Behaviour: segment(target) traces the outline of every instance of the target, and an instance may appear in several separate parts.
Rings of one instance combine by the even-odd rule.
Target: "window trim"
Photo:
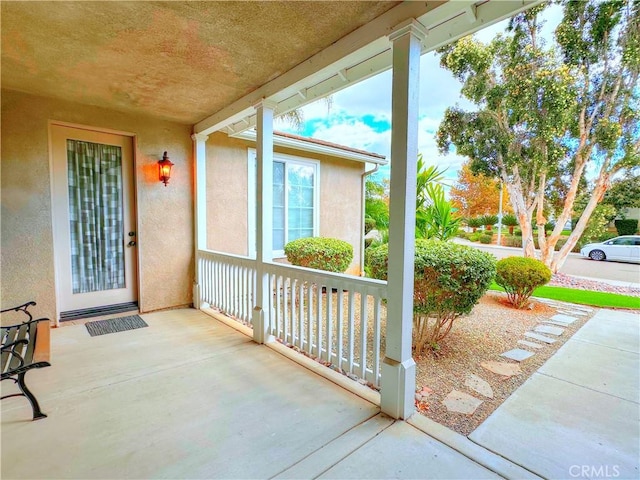
[[[257,180],[257,153],[255,148],[249,147],[247,153],[248,179],[248,236],[248,252],[250,258],[256,258],[256,249],[257,241],[256,222],[257,208],[256,204]],[[285,182],[287,181],[287,165],[291,164],[295,165],[310,166],[314,167],[314,191],[313,200],[314,204],[313,223],[313,237],[318,236],[320,228],[320,182],[320,160],[295,155],[273,152],[273,162],[280,162],[285,164]],[[288,190],[285,183],[285,244],[288,242]],[[280,258],[285,257],[283,249],[272,251],[273,258]]]

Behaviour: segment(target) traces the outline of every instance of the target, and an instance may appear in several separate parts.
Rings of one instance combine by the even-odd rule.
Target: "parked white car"
[[[586,244],[580,251],[581,255],[597,261],[606,260],[612,260],[628,262],[640,262],[640,235],[628,235],[614,238],[603,242]]]

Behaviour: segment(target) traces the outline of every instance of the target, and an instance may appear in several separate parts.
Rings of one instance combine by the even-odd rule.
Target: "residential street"
[[[640,284],[640,264],[604,261],[600,262],[593,261],[582,257],[578,254],[570,254],[560,271],[564,274],[619,282]],[[492,246],[455,239],[461,243],[473,246],[479,249],[493,254],[496,258],[501,259],[510,256],[521,255],[523,251],[519,248],[515,248]]]

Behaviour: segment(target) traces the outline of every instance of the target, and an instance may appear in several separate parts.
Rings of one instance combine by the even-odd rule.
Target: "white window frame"
[[[273,162],[280,162],[285,164],[285,223],[284,227],[285,235],[285,245],[288,240],[288,190],[286,186],[287,178],[287,165],[294,165],[311,166],[315,168],[314,176],[314,182],[313,186],[314,190],[313,203],[314,212],[313,217],[313,236],[319,236],[320,202],[320,161],[299,156],[273,152]],[[256,258],[256,216],[257,159],[256,148],[248,148],[247,160],[248,170],[248,216],[248,252],[250,258]],[[284,250],[273,250],[273,258],[284,258]]]

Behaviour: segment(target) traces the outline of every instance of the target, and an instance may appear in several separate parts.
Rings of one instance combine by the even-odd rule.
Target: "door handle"
[[[129,247],[132,247],[136,245],[136,242],[132,240],[132,242],[131,240],[128,244]]]

